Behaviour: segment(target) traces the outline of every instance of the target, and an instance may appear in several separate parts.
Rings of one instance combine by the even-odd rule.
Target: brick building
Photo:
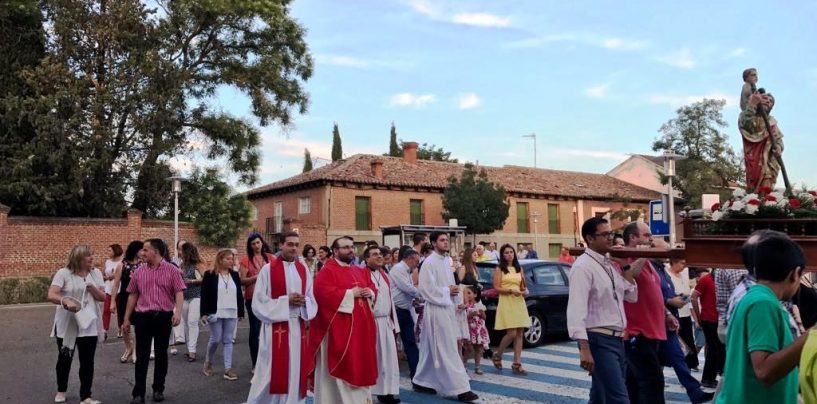
[[[356,155],[304,173],[248,191],[247,196],[256,208],[255,228],[267,235],[271,242],[282,231],[295,230],[301,233],[301,244],[323,245],[342,235],[349,235],[358,240],[381,240],[381,227],[405,224],[447,225],[442,216],[442,194],[451,176],[459,177],[464,169],[462,164],[422,160],[417,159],[417,142],[405,143],[403,157],[387,157],[371,155]],[[649,201],[660,198],[658,193],[614,178],[607,175],[512,166],[495,167],[481,166],[486,172],[490,181],[501,184],[508,191],[510,207],[509,216],[503,229],[490,235],[477,236],[477,240],[488,240],[503,243],[534,245],[541,257],[557,255],[561,246],[572,246],[580,239],[578,226],[593,215],[604,216],[623,209],[646,211]],[[614,220],[614,227],[621,225]]]

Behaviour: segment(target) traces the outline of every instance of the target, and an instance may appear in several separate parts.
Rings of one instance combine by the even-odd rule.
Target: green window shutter
[[[524,202],[517,202],[517,233],[530,233],[529,226],[528,203]]]
[[[371,206],[369,197],[355,197],[355,230],[371,230],[371,224],[370,220],[371,216]]]
[[[552,244],[548,244],[548,254],[550,258],[554,258],[559,257],[559,256],[561,252],[562,244],[558,243],[550,243]]]
[[[423,204],[423,200],[411,199],[410,202],[410,225],[424,225]]]
[[[561,234],[560,224],[559,209],[559,204],[548,204],[548,228],[550,234]]]

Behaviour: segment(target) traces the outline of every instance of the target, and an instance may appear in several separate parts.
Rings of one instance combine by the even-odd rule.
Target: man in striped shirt
[[[129,332],[132,320],[135,327],[136,337],[136,351],[135,382],[132,394],[132,404],[141,404],[145,402],[146,380],[152,341],[155,345],[155,362],[153,388],[153,401],[160,402],[164,400],[165,379],[168,367],[167,350],[172,327],[179,324],[183,301],[183,291],[186,287],[177,268],[163,258],[167,253],[167,245],[160,239],[147,239],[142,250],[146,263],[137,268],[131,276],[131,280],[127,290],[129,295],[122,332]]]

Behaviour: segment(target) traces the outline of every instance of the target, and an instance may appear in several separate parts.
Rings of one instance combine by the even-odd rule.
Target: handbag
[[[87,291],[87,287],[83,292],[83,296],[81,302],[82,308],[74,314],[75,320],[76,320],[80,330],[88,328],[91,324],[97,317],[97,313],[94,309],[95,304],[86,304],[85,299]]]

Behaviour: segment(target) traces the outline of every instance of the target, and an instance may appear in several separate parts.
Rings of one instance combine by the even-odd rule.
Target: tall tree
[[[220,177],[217,170],[205,170],[195,169],[188,180],[183,186],[184,198],[180,198],[180,219],[192,222],[197,231],[199,239],[202,243],[215,246],[224,247],[234,246],[239,235],[250,226],[250,218],[253,207],[243,194],[234,192]]]
[[[313,166],[312,159],[310,151],[306,148],[304,150],[304,164],[302,172],[307,172],[312,170]]]
[[[402,157],[402,150],[398,144],[397,139],[397,135],[396,128],[394,122],[391,123],[389,152],[388,155],[394,157]]]
[[[343,158],[341,139],[337,123],[335,123],[333,129],[333,135],[331,157],[332,161],[337,161]]]
[[[680,191],[687,203],[695,207],[701,207],[701,196],[705,193],[720,193],[725,195],[731,192],[730,185],[743,180],[743,168],[741,161],[728,142],[728,135],[721,130],[728,126],[722,115],[722,110],[725,105],[725,100],[704,99],[699,102],[678,108],[676,117],[663,124],[658,131],[663,134],[651,145],[654,151],[669,150],[688,157],[676,163],[676,175],[673,181],[673,186]],[[662,175],[662,183],[667,184],[667,177]]]
[[[456,218],[459,224],[467,227],[466,233],[474,235],[479,234],[488,234],[503,228],[505,222],[509,215],[509,206],[505,189],[501,185],[490,182],[484,169],[477,172],[472,164],[466,163],[461,178],[451,177],[442,197],[443,207],[443,216],[445,220]]]
[[[157,0],[149,3],[138,0],[45,0],[41,2],[46,32],[46,54],[40,63],[19,73],[33,92],[29,97],[4,98],[5,109],[32,122],[35,132],[25,145],[49,156],[47,162],[58,169],[60,185],[41,189],[38,196],[44,202],[31,213],[88,216],[120,216],[128,202],[150,215],[167,209],[168,161],[174,156],[195,154],[194,149],[202,150],[200,158],[222,162],[244,185],[255,182],[260,159],[260,131],[249,121],[224,113],[213,96],[221,87],[231,87],[251,98],[251,112],[262,126],[273,124],[290,125],[292,113],[304,113],[309,100],[302,84],[312,75],[312,60],[304,40],[304,29],[289,16],[289,0],[259,0],[235,2],[212,0]],[[3,154],[0,158],[14,167],[27,165],[26,156]],[[33,179],[1,177],[0,191],[11,181],[24,182]]]

